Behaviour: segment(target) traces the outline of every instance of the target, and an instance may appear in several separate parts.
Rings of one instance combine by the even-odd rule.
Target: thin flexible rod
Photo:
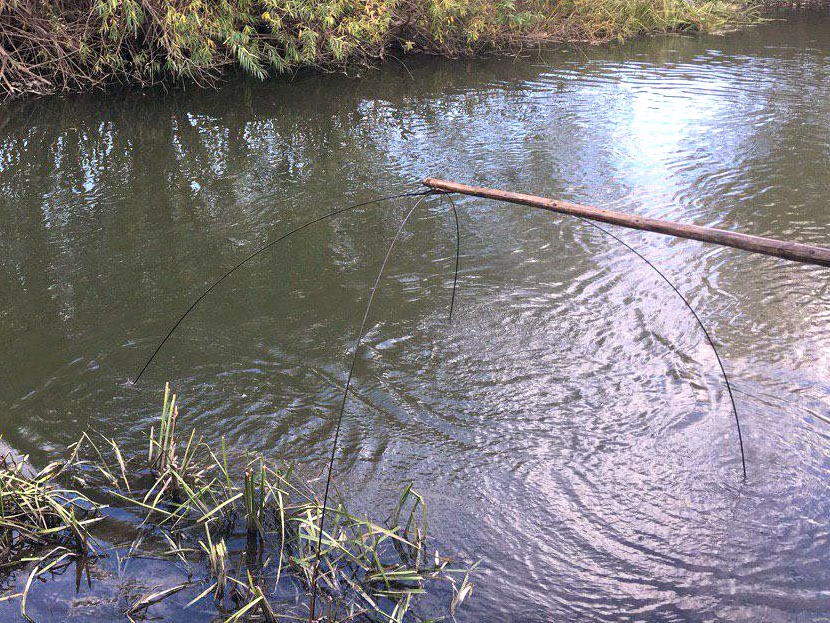
[[[359,203],[335,210],[298,226],[286,233],[260,247],[235,265],[214,282],[197,297],[188,308],[178,319],[158,345],[154,351],[147,360],[133,382],[137,384],[149,366],[162,348],[179,326],[203,299],[229,276],[251,260],[282,241],[310,226],[337,215],[370,205],[390,200],[408,197],[419,197],[434,193],[430,190],[389,195]]]
[[[310,601],[309,623],[314,621],[316,597],[316,586],[319,568],[323,532],[332,477],[343,417],[360,348],[373,303],[385,269],[391,257],[393,250],[409,219],[426,197],[422,195],[408,212],[399,226],[389,246],[369,295],[362,320],[356,338],[351,361],[339,410],[328,465],[315,556],[315,562],[312,573]]]

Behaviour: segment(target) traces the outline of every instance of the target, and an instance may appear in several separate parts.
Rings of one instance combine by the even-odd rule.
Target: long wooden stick
[[[624,227],[712,243],[808,264],[830,267],[830,248],[751,235],[714,228],[685,224],[650,218],[594,207],[525,194],[473,186],[428,177],[422,183],[435,190],[470,195],[539,208],[562,214],[572,215]]]

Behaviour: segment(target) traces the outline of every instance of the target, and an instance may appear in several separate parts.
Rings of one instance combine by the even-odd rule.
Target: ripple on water
[[[185,304],[241,256],[296,224],[337,207],[436,176],[595,204],[633,213],[822,244],[829,238],[826,199],[830,131],[826,67],[828,20],[770,24],[718,38],[671,37],[548,55],[531,61],[415,62],[406,75],[389,68],[358,81],[332,76],[302,78],[295,85],[237,83],[228,91],[41,101],[14,138],[0,139],[0,301],[0,340],[12,355],[0,362],[0,429],[7,443],[43,458],[91,427],[138,449],[158,411],[159,389],[168,378],[182,394],[182,415],[212,442],[224,437],[240,462],[248,450],[292,460],[317,475],[327,455],[358,321],[381,260],[408,204],[403,201],[360,210],[323,223],[260,257],[209,296],[167,344],[139,386],[127,384]],[[473,597],[458,620],[820,621],[830,609],[827,516],[830,307],[826,271],[695,243],[614,230],[661,269],[696,309],[719,346],[735,390],[747,451],[749,480],[742,484],[735,423],[714,354],[682,301],[642,261],[593,228],[567,218],[461,197],[461,268],[453,323],[447,322],[456,229],[445,204],[430,200],[409,224],[382,282],[357,364],[336,471],[337,482],[362,511],[384,510],[403,481],[413,480],[429,501],[436,546],[484,560]]]

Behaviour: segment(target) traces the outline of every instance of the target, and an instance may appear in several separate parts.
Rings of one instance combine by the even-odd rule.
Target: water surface
[[[830,18],[814,15],[718,37],[664,37],[610,47],[558,50],[517,60],[419,61],[364,71],[361,77],[307,75],[262,84],[238,79],[213,92],[194,89],[56,97],[6,105],[0,112],[0,427],[4,442],[42,462],[91,428],[139,449],[168,379],[182,396],[183,414],[212,441],[225,436],[230,446],[299,462],[313,474],[323,468],[350,351],[370,287],[397,225],[412,202],[400,200],[327,221],[262,256],[210,295],[167,344],[138,386],[129,383],[176,317],[206,285],[260,244],[331,209],[389,192],[417,189],[420,178],[433,176],[611,207],[638,214],[826,245],[830,243]],[[409,480],[427,497],[436,546],[483,561],[472,600],[459,612],[458,621],[825,621],[830,615],[830,500],[826,475],[830,458],[830,310],[829,271],[697,243],[626,231],[616,232],[659,266],[692,302],[720,346],[743,419],[749,477],[742,485],[735,424],[713,353],[686,307],[646,265],[604,234],[564,217],[468,198],[458,200],[462,237],[460,278],[453,322],[447,321],[454,262],[455,227],[446,205],[432,198],[416,211],[394,255],[373,310],[344,422],[336,482],[357,507],[381,516]]]

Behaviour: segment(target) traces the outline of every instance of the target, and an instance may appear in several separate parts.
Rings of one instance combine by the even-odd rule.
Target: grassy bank
[[[259,78],[312,66],[328,70],[377,61],[390,54],[428,53],[455,56],[496,50],[515,51],[549,41],[574,40],[593,42],[654,32],[719,29],[746,21],[747,11],[739,4],[721,0],[558,0],[363,0],[0,0],[0,96],[79,90],[115,82],[147,85],[165,81],[189,80],[204,84],[215,78],[232,66]]]
[[[27,605],[43,583],[73,567],[79,577],[99,560],[116,560],[119,576],[131,560],[154,558],[186,570],[186,581],[165,585],[153,584],[151,590],[130,596],[120,612],[124,620],[155,619],[157,608],[195,608],[188,621],[246,621],[309,620],[308,604],[312,593],[316,596],[315,620],[334,623],[350,621],[418,622],[417,600],[429,594],[450,616],[472,591],[469,570],[440,555],[428,538],[425,501],[410,487],[405,488],[383,524],[350,513],[343,499],[328,507],[324,532],[319,532],[323,506],[316,493],[286,466],[268,463],[261,457],[230,456],[224,442],[212,449],[192,430],[186,431],[173,395],[167,390],[160,418],[148,433],[147,450],[131,457],[114,440],[87,434],[68,451],[69,456],[36,473],[21,458],[0,456],[0,603],[19,602],[21,619],[34,619]],[[118,543],[112,543],[114,525],[120,525]]]

